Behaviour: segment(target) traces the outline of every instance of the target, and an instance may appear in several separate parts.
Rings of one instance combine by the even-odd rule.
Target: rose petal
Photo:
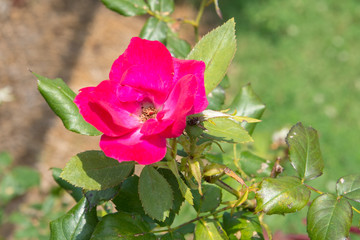
[[[138,116],[126,110],[130,108],[133,110],[140,108],[140,103],[132,102],[134,103],[126,103],[126,107],[122,106],[123,104],[117,100],[117,91],[118,85],[116,82],[107,80],[102,82],[96,87],[90,87],[81,89],[79,94],[75,98],[74,102],[79,108],[80,112],[84,119],[95,127],[100,131],[109,136],[117,136],[125,134],[140,126],[140,122]]]
[[[173,82],[173,74],[174,74],[172,57],[170,53],[164,45],[157,41],[148,41],[134,36],[126,50],[113,64],[109,75],[110,79],[118,82],[122,84],[145,90],[167,92],[172,88]],[[132,76],[136,75],[135,71],[140,73],[135,77],[129,77],[129,73]]]
[[[163,104],[172,88],[172,79],[169,83],[168,80],[164,80],[161,76],[151,70],[147,70],[147,66],[138,65],[130,67],[124,75],[121,84],[127,85],[137,89],[143,92],[146,92],[149,99],[153,102],[155,106],[159,106]]]
[[[123,136],[119,137],[110,137],[105,135],[101,136],[100,145],[101,148],[107,156],[116,159],[121,162],[124,161],[135,161],[141,164],[146,165],[154,163],[159,161],[165,156],[166,152],[166,139],[157,135],[153,136],[147,136],[147,137],[140,133],[140,130],[138,130]]]
[[[145,129],[147,123],[146,121],[141,131],[147,134],[159,134],[167,138],[172,138],[177,137],[181,135],[186,126],[186,116],[188,116],[193,107],[194,101],[194,95],[197,90],[197,85],[196,78],[192,75],[187,75],[179,80],[174,87],[172,91],[163,106],[163,110],[158,113],[158,116],[161,116],[161,119],[157,118],[158,122],[158,129],[154,127],[154,129],[150,132],[149,127]],[[164,128],[163,125],[168,123],[172,120],[172,124]]]
[[[206,95],[204,83],[204,79],[205,63],[201,61],[191,60],[182,60],[175,58],[173,58],[174,70],[174,77],[175,81],[182,78],[187,75],[190,74],[194,75],[196,78],[197,84],[198,86],[195,98],[194,105],[194,106],[190,114],[194,114],[199,113],[206,109],[208,105],[207,97]]]

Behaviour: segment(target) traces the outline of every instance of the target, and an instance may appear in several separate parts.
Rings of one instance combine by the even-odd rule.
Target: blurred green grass
[[[355,0],[338,1],[334,0],[323,1],[297,0],[221,0],[219,2],[225,19],[235,17],[237,34],[238,47],[229,75],[234,87],[230,91],[230,95],[235,95],[240,87],[250,81],[255,91],[267,106],[262,123],[258,124],[254,134],[257,149],[265,155],[271,142],[271,135],[285,126],[290,127],[298,121],[315,128],[319,133],[321,147],[325,164],[325,171],[324,175],[311,183],[323,191],[334,192],[336,180],[345,175],[353,173],[359,173],[360,149],[360,81],[360,3]],[[305,231],[305,226],[293,227],[299,224],[298,219],[289,216],[273,218],[279,220],[277,226],[288,232]],[[288,223],[288,228],[284,229],[284,222]],[[359,224],[357,219],[353,224]]]

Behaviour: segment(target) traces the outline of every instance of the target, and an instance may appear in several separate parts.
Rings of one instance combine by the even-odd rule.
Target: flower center
[[[140,119],[143,123],[144,122],[150,119],[154,119],[156,116],[158,112],[158,111],[155,107],[151,106],[145,107],[143,105],[141,115],[140,114]]]

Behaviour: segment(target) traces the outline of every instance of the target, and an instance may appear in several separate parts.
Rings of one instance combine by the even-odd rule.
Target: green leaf
[[[233,155],[228,154],[216,153],[215,154],[209,153],[205,153],[205,158],[209,161],[213,163],[217,163],[220,164],[225,165],[231,169],[235,171],[236,171],[237,167],[234,162],[234,160]]]
[[[342,198],[338,199],[334,195],[330,194],[324,194],[317,197],[312,203],[308,211],[307,218],[307,229],[309,236],[313,240],[327,240],[348,239],[352,220],[352,210],[351,206],[346,199]]]
[[[166,234],[162,236],[161,236],[160,240],[185,240],[185,239],[184,235],[179,232],[170,232]]]
[[[10,173],[5,175],[0,184],[0,203],[5,204],[12,199],[17,196],[24,194],[29,188],[37,186],[40,184],[40,178],[39,173],[35,170],[31,168],[23,166],[19,166],[12,169]]]
[[[196,225],[195,232],[195,240],[221,240],[228,239],[228,237],[219,222],[215,220],[205,219],[207,220],[201,219],[200,219]]]
[[[262,211],[269,215],[274,214],[280,214],[296,212],[300,210],[308,203],[311,193],[309,189],[303,184],[299,178],[286,176],[287,177],[273,178],[268,178],[263,180],[259,187],[260,190],[256,194],[257,203],[256,212]]]
[[[139,183],[139,194],[142,205],[146,213],[152,218],[160,221],[164,221],[167,216],[169,216],[169,212],[173,204],[173,195],[171,187],[164,177],[151,166],[147,164],[144,168],[141,173]]]
[[[150,17],[146,22],[141,31],[139,37],[144,39],[151,40],[155,40],[159,41],[163,43],[165,42],[167,35],[168,27],[166,23],[154,17]]]
[[[105,156],[102,151],[87,151],[78,154],[70,159],[72,160],[67,163],[60,176],[63,179],[67,181],[75,186],[83,188],[87,190],[104,190],[118,185],[128,177],[133,171],[134,167],[134,163],[130,162],[124,162],[120,163],[116,160]]]
[[[85,196],[88,202],[89,202],[89,206],[90,210],[94,207],[100,204],[104,201],[108,201],[114,198],[118,192],[119,190],[119,186],[115,186],[117,187],[109,188],[104,190],[96,191],[89,191],[85,193]]]
[[[355,201],[360,202],[360,175],[356,174],[352,174],[354,175],[350,175],[340,178],[338,181],[336,185],[337,194],[340,196],[343,196],[351,200]]]
[[[204,61],[206,65],[205,76],[205,88],[207,95],[220,83],[224,76],[234,56],[236,50],[235,29],[235,24],[234,19],[229,19],[226,23],[219,27],[215,29],[203,37],[195,46],[192,50],[187,57],[187,59],[191,59]]]
[[[214,119],[215,118],[223,118],[230,119],[236,122],[241,122],[245,121],[251,123],[256,122],[260,122],[260,120],[244,116],[238,116],[233,114],[229,114],[222,111],[216,111],[208,109],[206,111],[205,109],[202,113],[191,115],[191,117],[200,117],[205,121]]]
[[[173,205],[170,210],[177,214],[179,211],[184,200],[184,198],[179,188],[179,185],[177,180],[175,176],[172,172],[172,171],[167,169],[161,168],[157,169],[157,170],[166,180],[170,185],[173,192],[174,199],[173,204]]]
[[[102,2],[105,6],[111,10],[116,12],[124,16],[129,16],[142,15],[147,13],[148,7],[144,1],[142,0],[102,0]]]
[[[113,199],[113,203],[115,204],[117,210],[120,211],[131,213],[136,213],[142,215],[146,214],[145,213],[142,207],[138,191],[139,177],[135,175],[126,179],[121,185],[121,187],[118,195]]]
[[[202,193],[201,185],[202,179],[201,170],[199,161],[196,159],[192,159],[191,161],[188,157],[189,161],[188,161],[189,163],[190,171],[195,180],[196,180],[198,188],[198,192],[199,191],[201,195]]]
[[[229,105],[230,110],[235,111],[237,116],[244,116],[253,118],[258,119],[260,119],[262,115],[265,110],[265,106],[253,90],[250,84],[246,84],[248,85],[243,86],[240,91],[236,96],[230,106]],[[256,126],[256,123],[250,123],[244,122],[240,124],[243,127],[250,133],[248,134],[252,134]]]
[[[289,147],[290,160],[293,166],[296,170],[301,178],[305,180],[313,179],[323,174],[324,163],[321,154],[319,141],[317,131],[310,127],[304,127],[301,122],[299,122],[291,128],[286,138],[286,141]]]
[[[190,44],[186,41],[179,38],[174,34],[170,31],[168,31],[168,34],[166,40],[166,46],[167,48],[174,57],[179,58],[185,58],[189,53],[191,49],[191,48]]]
[[[233,143],[242,143],[249,142],[253,141],[253,140],[246,130],[245,130],[237,123],[230,119],[222,118],[215,118],[210,120],[212,121],[210,122],[208,121],[204,122],[204,126],[207,130],[204,131],[203,135],[206,137],[219,141],[223,141]]]
[[[96,227],[90,240],[153,240],[157,240],[154,234],[150,233],[150,228],[147,222],[142,219],[139,215],[134,215],[127,213],[120,212],[113,214],[109,214],[102,218]]]
[[[164,16],[170,15],[174,10],[174,0],[148,0],[148,4],[149,4],[151,10],[155,12],[157,12]]]
[[[241,152],[241,153],[239,161],[241,168],[245,173],[251,177],[269,177],[272,169],[273,168],[269,165],[271,164],[269,160],[266,160],[258,156],[257,156],[252,153],[248,151]]]
[[[210,93],[209,93],[207,98],[209,103],[209,104],[207,107],[207,109],[217,110],[217,111],[221,110],[224,104],[225,100],[225,90],[219,85]]]
[[[34,73],[34,74],[38,79],[38,88],[41,94],[55,114],[60,117],[66,129],[78,133],[92,136],[96,136],[102,134],[96,128],[84,120],[84,119],[80,113],[78,108],[74,102],[73,102],[76,95],[66,84],[63,80],[59,78],[55,79],[49,79]]]
[[[169,168],[172,172],[176,178],[177,181],[179,185],[179,188],[183,197],[184,197],[186,201],[192,205],[193,205],[193,197],[190,189],[185,183],[182,179],[181,175],[180,175],[175,161],[170,161],[169,163],[168,161]]]
[[[262,232],[262,228],[260,224],[258,216],[250,212],[240,211],[235,213],[231,214],[227,212],[224,213],[223,218],[223,225],[224,229],[231,240],[242,239],[250,239],[254,240],[256,239],[263,240],[264,238]]]
[[[52,168],[52,175],[57,184],[68,192],[75,200],[77,203],[83,196],[82,190],[80,187],[76,187],[73,185],[66,181],[59,177],[61,176],[62,170],[58,168]]]
[[[11,165],[11,164],[13,160],[9,153],[7,152],[0,152],[0,172],[2,172]]]
[[[222,196],[221,191],[221,189],[213,185],[205,184],[203,184],[203,195],[201,196],[198,191],[194,190],[192,190],[192,191],[194,198],[194,207],[195,209],[198,213],[203,212],[213,211],[214,210],[220,205]]]
[[[85,239],[89,239],[98,221],[95,208],[90,211],[86,211],[88,204],[85,197],[84,197],[67,213],[61,217],[51,222],[50,223],[50,240],[70,240]]]

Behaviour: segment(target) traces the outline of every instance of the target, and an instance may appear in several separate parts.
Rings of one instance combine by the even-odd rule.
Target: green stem
[[[352,209],[356,212],[360,214],[360,211],[354,207],[352,205]]]
[[[172,232],[177,230],[185,226],[201,219],[206,218],[212,216],[214,216],[221,212],[228,210],[232,208],[231,206],[227,206],[214,212],[201,216],[199,216],[193,219],[178,226],[173,228],[170,228],[166,230],[159,230],[151,231],[151,233],[157,233],[168,232]]]
[[[202,0],[199,11],[196,18],[195,22],[195,26],[194,26],[196,41],[199,41],[199,32],[198,30],[200,21],[203,15],[205,7],[206,7],[207,0]]]
[[[171,155],[172,159],[175,160],[176,160],[177,150],[177,142],[176,138],[172,138],[173,139],[170,139]]]
[[[222,181],[220,180],[218,180],[214,183],[217,185],[227,191],[232,194],[238,198],[240,198],[240,194],[237,190],[233,189],[233,188]]]
[[[270,229],[268,225],[264,222],[263,217],[264,219],[264,213],[261,213],[259,216],[259,220],[260,224],[267,233],[269,240],[272,240],[272,234]]]
[[[304,183],[305,186],[309,189],[319,194],[325,194],[319,190],[318,190],[311,186]]]
[[[248,177],[246,173],[241,169],[241,167],[238,162],[240,159],[237,158],[237,153],[236,144],[233,144],[234,161],[234,163],[242,178],[244,178],[248,179]]]
[[[167,168],[168,169],[169,168],[167,162],[155,162],[157,163],[153,163],[152,166],[154,167],[163,168]]]

